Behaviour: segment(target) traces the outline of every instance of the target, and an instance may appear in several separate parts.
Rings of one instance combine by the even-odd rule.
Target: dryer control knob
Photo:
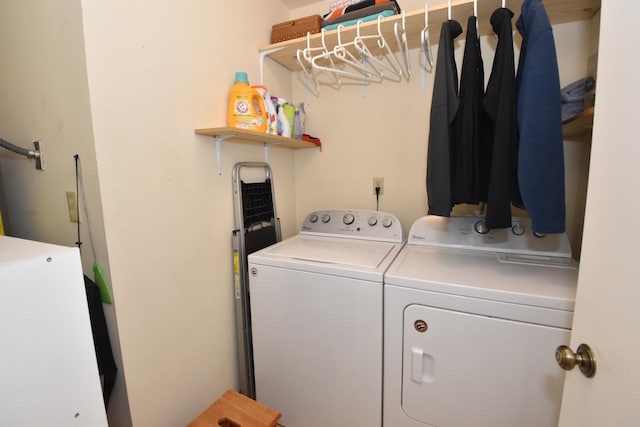
[[[480,219],[474,223],[474,230],[478,233],[482,235],[486,234],[490,231],[486,224],[484,220]]]
[[[524,225],[520,223],[514,223],[512,227],[512,233],[517,236],[523,235],[524,234],[526,230]]]
[[[329,214],[324,214],[321,219],[323,223],[328,223],[330,220],[331,219]]]
[[[355,216],[352,214],[348,213],[343,216],[343,222],[345,225],[349,225],[353,224],[355,220]]]
[[[368,224],[371,226],[375,226],[376,225],[378,221],[376,217],[374,216],[370,216],[368,220]]]
[[[393,223],[393,219],[389,217],[385,217],[382,222],[383,227],[387,228],[391,227]]]
[[[314,214],[310,215],[309,219],[311,223],[316,223],[318,220],[318,215]]]

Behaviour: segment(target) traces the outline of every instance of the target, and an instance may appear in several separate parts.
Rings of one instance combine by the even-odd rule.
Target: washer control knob
[[[370,216],[368,220],[368,224],[371,226],[375,226],[376,225],[378,221],[376,217],[374,216]]]
[[[517,236],[520,236],[524,234],[526,230],[524,225],[520,223],[514,223],[511,229],[513,234]]]
[[[355,220],[355,216],[353,214],[349,213],[348,213],[343,216],[343,222],[345,225],[349,225],[353,224]]]
[[[312,223],[316,223],[318,220],[318,215],[316,214],[312,214],[311,216],[310,214],[309,221]]]
[[[481,220],[477,220],[474,224],[474,230],[478,233],[482,235],[486,234],[490,231],[483,219],[479,219]]]
[[[383,227],[387,228],[391,227],[393,223],[393,219],[389,217],[385,217],[382,222]]]
[[[331,219],[329,214],[323,214],[321,218],[322,222],[324,223],[328,223],[330,220]]]

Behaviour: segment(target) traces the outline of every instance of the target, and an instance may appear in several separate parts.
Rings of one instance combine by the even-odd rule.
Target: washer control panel
[[[360,210],[338,210],[326,210],[314,211],[306,216],[300,230],[300,234],[327,236],[332,237],[353,238],[401,243],[403,239],[402,228],[398,219],[392,214],[378,211]]]

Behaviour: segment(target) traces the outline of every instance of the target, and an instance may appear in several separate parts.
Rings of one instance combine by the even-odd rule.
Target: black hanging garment
[[[99,289],[97,285],[90,278],[85,275],[84,279],[88,305],[89,310],[89,314],[99,374],[102,380],[102,385],[103,397],[105,408],[107,408],[110,397],[115,381],[117,370],[110,342]]]
[[[477,28],[477,20],[476,16],[471,16],[468,21],[465,47],[460,80],[459,105],[454,123],[453,164],[453,204],[459,204],[463,203],[476,204],[486,199],[486,190],[488,179],[486,172],[481,175],[481,166],[490,160],[482,161],[481,155],[485,155],[487,151],[484,147],[487,143],[487,132],[486,128],[487,118],[482,102],[484,94],[484,71]],[[481,194],[481,188],[486,189]]]
[[[516,106],[516,90],[512,27],[511,20],[514,16],[513,12],[505,8],[500,8],[493,13],[490,20],[494,31],[498,36],[498,41],[491,74],[487,87],[484,100],[484,105],[490,119],[490,136],[491,142],[485,148],[490,159],[488,174],[489,178],[486,201],[487,207],[485,222],[489,229],[511,227],[511,202],[518,206],[522,204],[520,198],[517,179],[518,145],[518,136]]]
[[[452,128],[458,107],[458,82],[457,69],[454,56],[453,40],[463,32],[459,23],[453,20],[449,20],[442,23],[434,82],[434,86],[430,116],[430,128],[428,148],[426,185],[429,205],[428,213],[433,215],[450,216],[452,205],[452,183],[451,154],[453,134]]]

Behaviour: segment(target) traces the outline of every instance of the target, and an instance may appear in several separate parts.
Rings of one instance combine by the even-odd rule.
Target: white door
[[[596,107],[584,233],[576,308],[571,348],[575,351],[579,344],[586,343],[593,349],[597,362],[597,372],[592,379],[585,378],[577,368],[567,373],[560,420],[560,427],[589,426],[606,426],[623,427],[640,425],[640,367],[637,362],[640,351],[640,282],[638,278],[640,270],[640,91],[639,81],[640,65],[637,38],[637,23],[640,18],[640,5],[634,1],[618,1],[602,0]]]

